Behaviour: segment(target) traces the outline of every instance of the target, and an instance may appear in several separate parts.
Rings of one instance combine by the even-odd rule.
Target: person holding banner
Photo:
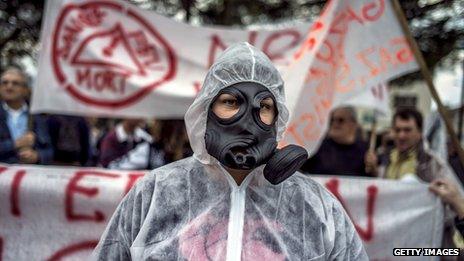
[[[450,175],[450,171],[441,160],[424,148],[422,136],[423,119],[421,113],[415,109],[411,108],[400,108],[394,114],[392,123],[393,127],[393,137],[395,146],[392,150],[387,152],[379,157],[372,153],[366,157],[366,165],[374,170],[379,177],[390,179],[402,179],[409,175],[413,175],[418,178],[426,182],[430,182],[437,178],[442,178]]]
[[[339,202],[324,188],[310,178],[295,171],[303,164],[307,157],[305,150],[297,145],[289,145],[280,149],[275,148],[285,129],[289,114],[285,104],[283,80],[268,57],[248,43],[234,44],[223,52],[210,69],[198,95],[186,114],[185,119],[190,142],[194,152],[193,156],[156,169],[133,187],[118,207],[94,252],[94,258],[101,260],[178,260],[308,260],[312,259],[331,260],[368,260],[362,243],[353,225]]]
[[[393,137],[395,146],[392,150],[378,157],[374,153],[370,152],[366,155],[366,166],[374,170],[378,177],[397,180],[406,180],[417,179],[429,183],[435,180],[445,178],[458,181],[451,170],[436,156],[424,147],[424,142],[422,138],[423,122],[423,118],[420,112],[414,108],[400,108],[395,113],[392,120]],[[447,213],[447,217],[445,223],[442,247],[455,247],[453,240],[454,226],[449,218],[453,213]]]
[[[26,101],[29,94],[28,76],[19,68],[11,67],[4,71],[1,76],[0,85],[0,162],[8,163],[43,164],[50,164],[53,158],[53,151],[46,121],[46,117],[39,115],[30,116],[29,112],[29,108]]]
[[[429,190],[438,196],[445,204],[449,204],[451,208],[455,211],[457,215],[455,219],[456,228],[457,228],[460,234],[464,236],[464,196],[460,192],[456,184],[454,184],[450,180],[444,179],[437,179],[432,182],[429,186]]]

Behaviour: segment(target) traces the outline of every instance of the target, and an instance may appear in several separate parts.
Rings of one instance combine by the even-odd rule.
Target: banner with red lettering
[[[0,165],[0,260],[8,261],[13,260],[87,260],[92,250],[96,245],[109,219],[120,201],[135,182],[148,172],[131,171],[115,171],[93,168],[46,167],[27,165]],[[429,192],[426,184],[364,178],[334,177],[319,177],[313,178],[331,191],[340,201],[353,222],[363,242],[371,260],[388,260],[393,258],[393,248],[439,247],[441,243],[443,224],[443,208],[439,199]]]
[[[232,43],[247,41],[263,51],[280,68],[284,67],[290,62],[292,54],[297,50],[310,26],[307,22],[290,27],[274,26],[270,29],[251,30],[229,29],[222,27],[198,27],[185,24],[137,7],[126,1],[70,0],[60,1],[47,1],[41,38],[41,48],[36,85],[33,91],[31,111],[35,113],[39,112],[116,117],[139,117],[182,118],[201,86],[208,69],[219,54]]]
[[[348,100],[341,101],[339,105],[347,105],[356,107],[360,107],[372,109],[380,113],[385,116],[389,114],[390,110],[389,101],[390,101],[388,88],[386,83],[380,83],[368,88],[367,88],[359,93],[347,99]]]
[[[288,91],[288,104],[292,115],[282,144],[293,143],[302,145],[311,152],[316,148],[327,127],[328,116],[331,109],[375,86],[401,74],[417,69],[417,65],[391,5],[391,1],[381,0],[362,0],[340,1],[332,0],[326,6],[320,17],[314,22],[306,39],[294,56],[293,61],[284,75],[287,86],[292,89]]]

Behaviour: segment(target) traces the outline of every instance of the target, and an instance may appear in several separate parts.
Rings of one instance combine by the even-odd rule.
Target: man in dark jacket
[[[360,176],[370,176],[365,170],[364,157],[368,149],[368,144],[361,139],[358,134],[359,126],[356,117],[356,113],[353,107],[348,106],[336,108],[332,111],[330,117],[330,124],[327,136],[322,142],[317,152],[309,158],[302,168],[303,171],[312,174],[323,174]]]
[[[28,77],[20,70],[16,68],[10,68],[2,73],[0,80],[0,162],[8,163],[47,164],[51,162],[53,155],[46,119],[39,115],[30,116],[26,99],[28,95]]]
[[[55,152],[53,165],[84,166],[85,166],[89,160],[90,146],[90,131],[87,122],[83,117],[63,115],[50,115],[48,118],[48,124],[49,132],[54,152]]]

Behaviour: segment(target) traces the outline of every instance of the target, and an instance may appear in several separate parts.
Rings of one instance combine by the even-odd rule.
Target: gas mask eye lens
[[[213,103],[212,108],[213,113],[218,117],[222,119],[228,119],[232,117],[238,113],[239,111],[239,103],[238,99],[234,95],[226,93],[223,93],[218,96]]]
[[[260,105],[260,111],[259,115],[262,122],[267,125],[271,125],[274,121],[274,119],[276,115],[276,110],[274,100],[270,97],[268,97],[261,100]]]

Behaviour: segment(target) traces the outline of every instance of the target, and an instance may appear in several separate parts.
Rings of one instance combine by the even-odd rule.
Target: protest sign
[[[315,21],[305,41],[294,55],[294,59],[284,77],[288,88],[288,103],[292,115],[284,140],[281,145],[292,143],[300,144],[310,151],[316,148],[326,128],[330,110],[347,100],[367,89],[400,74],[417,69],[417,65],[392,8],[390,1],[380,0],[364,0],[360,1],[330,1],[326,6],[320,18]]]
[[[346,105],[350,106],[368,108],[380,113],[383,115],[388,115],[390,111],[389,100],[390,102],[389,96],[389,92],[386,83],[380,83],[366,89],[346,100],[340,101],[339,105]]]
[[[141,179],[143,175],[150,175],[148,171],[117,171],[94,168],[79,168],[49,167],[26,165],[0,165],[0,260],[87,260],[91,252],[96,245],[118,203],[134,184]],[[319,176],[313,178],[329,190],[340,201],[353,222],[371,260],[387,260],[393,258],[393,248],[440,247],[443,227],[443,208],[440,200],[428,191],[427,184],[353,177]]]
[[[178,22],[149,11],[141,9],[125,1],[96,1],[62,0],[60,1],[47,1],[41,38],[42,45],[39,60],[38,76],[33,93],[31,111],[81,115],[102,115],[112,117],[139,117],[182,118],[201,86],[208,69],[221,52],[233,43],[246,41],[260,49],[280,68],[286,67],[311,24],[301,23],[292,27],[281,27],[275,26],[271,29],[253,30],[227,29],[223,27],[197,27]]]

